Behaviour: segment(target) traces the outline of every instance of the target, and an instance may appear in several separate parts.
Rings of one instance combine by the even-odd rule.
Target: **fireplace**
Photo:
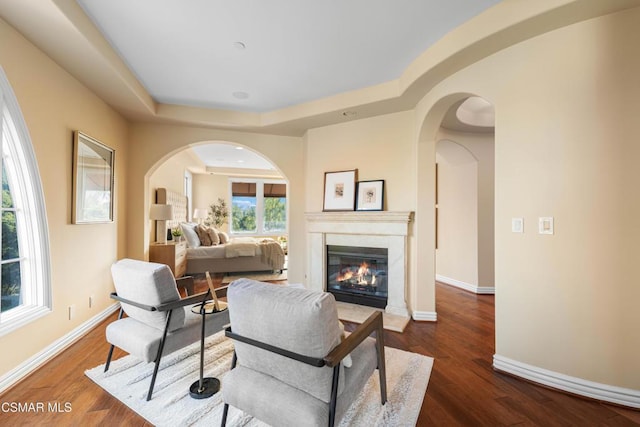
[[[327,260],[328,256],[327,246],[345,246],[385,249],[387,254],[385,285],[387,289],[387,301],[384,309],[386,313],[409,318],[410,314],[407,306],[406,297],[408,274],[408,244],[409,226],[413,217],[413,212],[373,211],[355,211],[351,212],[306,212],[308,251],[308,275],[306,285],[308,289],[320,291],[329,291],[331,287],[328,280],[330,264]],[[334,289],[337,293],[342,289]],[[370,253],[365,258],[371,258]]]
[[[388,292],[388,248],[382,248],[332,245],[327,245],[326,267],[327,275],[327,282],[326,287],[327,291],[333,294],[337,301],[353,303],[380,308],[385,308],[387,304]]]

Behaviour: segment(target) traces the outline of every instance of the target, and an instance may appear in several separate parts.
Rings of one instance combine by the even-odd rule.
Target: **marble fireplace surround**
[[[408,269],[407,237],[409,230],[409,225],[413,218],[413,212],[379,211],[352,211],[348,212],[319,212],[305,213],[307,229],[308,255],[308,288],[313,290],[326,291],[326,245],[335,245],[383,248],[388,248],[388,301],[384,312],[408,318],[409,316],[406,300]]]

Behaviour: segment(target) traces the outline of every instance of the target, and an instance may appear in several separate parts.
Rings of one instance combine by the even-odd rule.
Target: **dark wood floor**
[[[640,413],[571,396],[531,384],[494,371],[491,364],[494,351],[494,297],[489,295],[477,295],[444,285],[437,284],[437,304],[438,322],[410,322],[403,334],[385,331],[386,345],[427,355],[436,358],[418,422],[419,426],[497,426],[501,425],[546,426],[627,426],[640,425]],[[60,355],[11,389],[0,396],[0,404],[19,402],[53,404],[57,403],[62,411],[69,408],[70,412],[35,412],[14,414],[0,411],[0,426],[39,425],[62,426],[72,425],[83,426],[147,426],[145,421],[84,376],[84,370],[104,363],[108,348],[104,338],[105,325],[114,319],[114,315]],[[123,352],[116,352],[114,357],[123,357]],[[197,290],[205,290],[203,283],[198,285]]]

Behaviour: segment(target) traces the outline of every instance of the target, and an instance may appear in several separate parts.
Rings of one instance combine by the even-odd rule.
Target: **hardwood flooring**
[[[418,426],[496,426],[507,425],[530,426],[640,426],[640,412],[621,408],[575,397],[548,389],[496,372],[492,368],[492,357],[494,353],[494,297],[490,295],[478,295],[437,283],[437,303],[438,323],[410,321],[404,333],[385,331],[385,345],[427,355],[436,359],[418,421]],[[104,363],[109,348],[103,336],[106,325],[116,318],[115,314],[76,343],[20,383],[0,396],[0,405],[22,403],[44,404],[44,411],[13,413],[0,410],[0,426],[146,426],[150,424],[84,376],[84,370]],[[199,281],[195,291],[206,290],[205,283]],[[60,412],[49,411],[49,403],[59,408]],[[116,349],[114,358],[122,357],[124,353]],[[347,329],[352,330],[354,325],[347,324]],[[221,278],[216,276],[215,280],[219,285]]]

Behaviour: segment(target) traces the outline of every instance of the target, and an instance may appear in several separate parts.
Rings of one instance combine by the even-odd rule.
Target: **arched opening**
[[[491,103],[470,94],[459,93],[446,96],[434,103],[427,114],[421,127],[418,148],[418,199],[417,212],[420,217],[420,223],[417,228],[416,254],[421,268],[416,274],[418,285],[414,291],[417,303],[414,307],[414,318],[421,320],[436,320],[435,305],[436,300],[435,283],[437,278],[476,293],[494,293],[494,245],[493,212],[494,129]],[[490,127],[486,121],[488,115],[491,119]],[[476,103],[469,106],[469,99]],[[439,250],[442,257],[437,258]]]
[[[476,293],[494,293],[494,239],[494,166],[495,162],[494,113],[493,106],[483,98],[472,96],[454,103],[445,114],[437,134],[436,154],[437,170],[437,201],[436,280]]]
[[[150,206],[156,202],[156,191],[163,188],[187,197],[186,217],[174,218],[169,228],[176,227],[177,221],[199,223],[214,227],[230,237],[252,237],[258,239],[271,238],[279,243],[286,250],[289,232],[289,181],[273,162],[264,155],[243,145],[228,141],[203,141],[186,146],[167,155],[147,173],[146,198]],[[148,239],[151,244],[159,240],[155,227],[151,226],[148,230]],[[222,222],[215,222],[223,216],[216,214],[218,210],[225,213]]]

